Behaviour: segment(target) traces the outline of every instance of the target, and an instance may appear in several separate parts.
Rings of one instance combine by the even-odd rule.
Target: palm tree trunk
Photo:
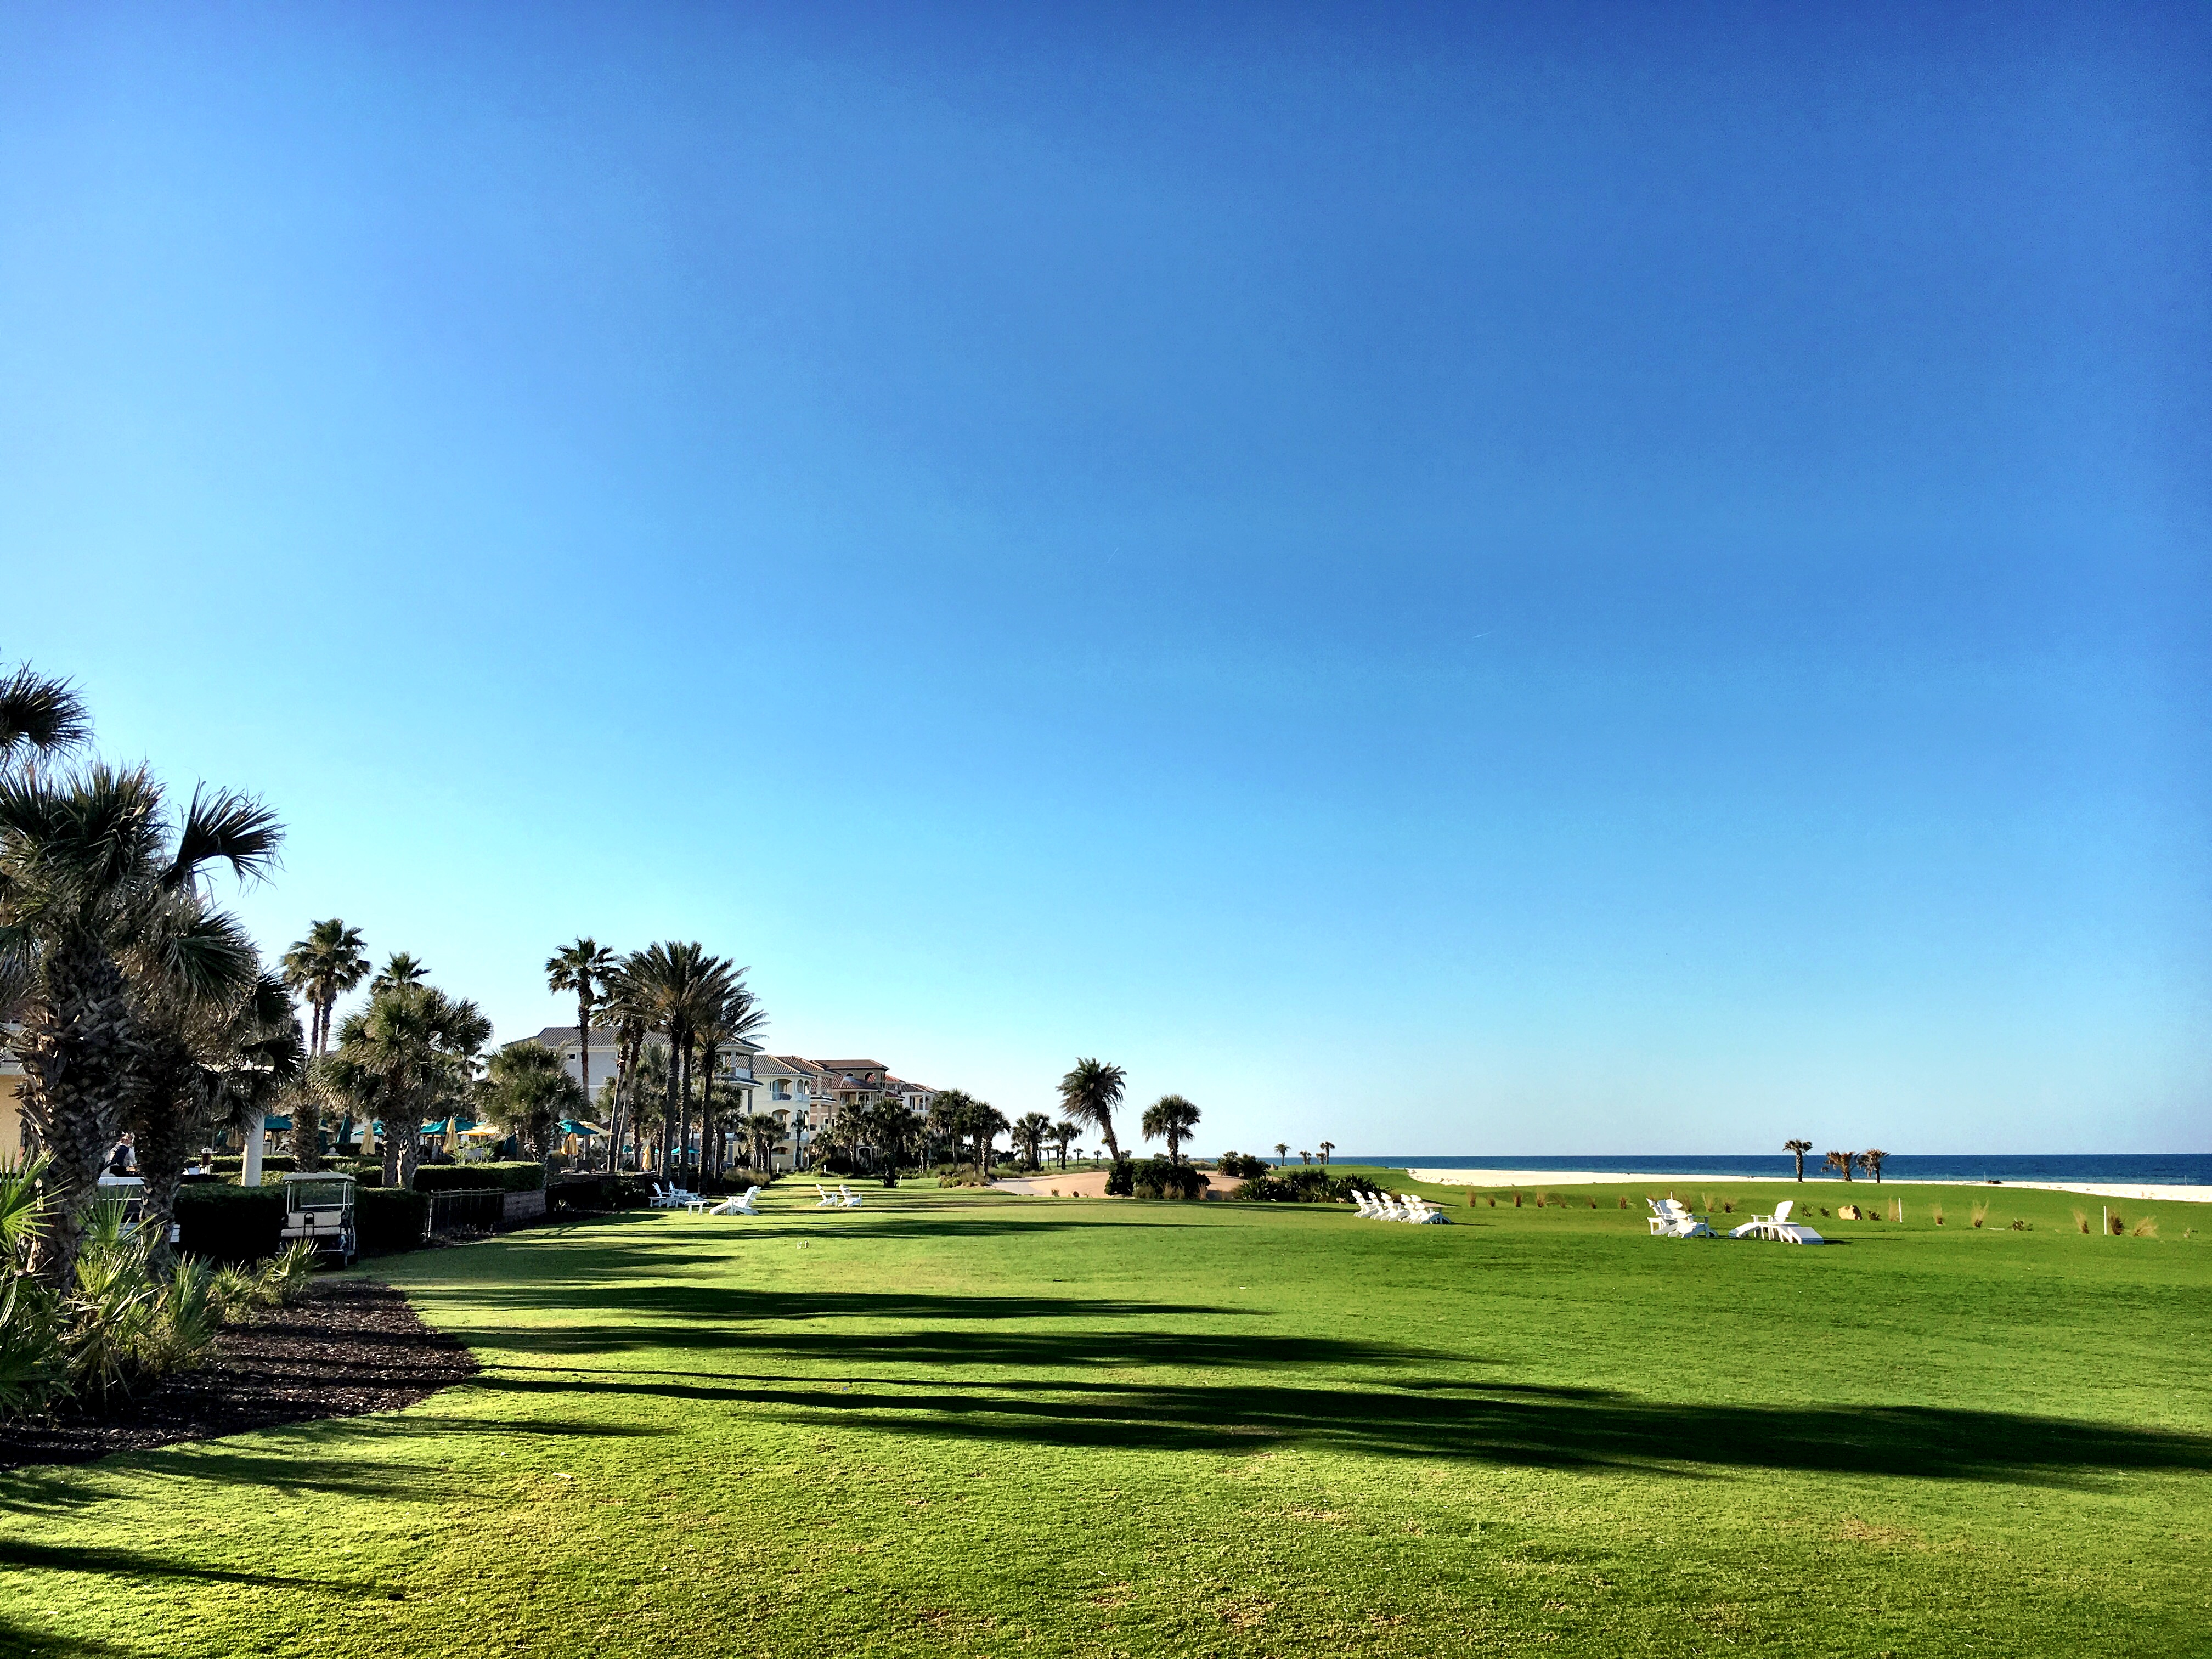
[[[82,1239],[87,1208],[98,1198],[97,1181],[135,1101],[139,1040],[123,974],[94,939],[80,937],[65,941],[48,966],[49,997],[33,1001],[11,1045],[27,1073],[21,1103],[50,1161],[44,1181],[52,1224],[34,1240],[32,1271],[52,1288],[70,1283]]]

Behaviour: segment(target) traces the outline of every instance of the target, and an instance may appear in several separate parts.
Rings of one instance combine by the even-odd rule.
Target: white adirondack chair
[[[862,1207],[862,1196],[854,1191],[842,1182],[839,1188],[839,1202],[845,1207]]]
[[[758,1185],[751,1186],[742,1194],[726,1198],[707,1212],[710,1215],[737,1215],[757,1216],[760,1213],[756,1199],[762,1189]]]
[[[1687,1206],[1679,1200],[1670,1198],[1663,1200],[1647,1200],[1654,1212],[1648,1224],[1650,1234],[1655,1237],[1682,1238],[1714,1237],[1712,1231],[1706,1223],[1692,1213]]]
[[[817,1190],[820,1196],[817,1207],[837,1207],[842,1206],[843,1201],[841,1197],[830,1192],[817,1182]]]

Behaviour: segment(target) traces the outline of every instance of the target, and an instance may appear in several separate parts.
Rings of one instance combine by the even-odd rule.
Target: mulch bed
[[[115,1452],[222,1436],[291,1423],[398,1409],[473,1376],[480,1368],[466,1347],[424,1325],[399,1292],[375,1280],[338,1280],[314,1285],[301,1303],[223,1329],[209,1364],[167,1379],[147,1395],[107,1415],[94,1416],[65,1411],[48,1421],[0,1425],[0,1468],[90,1461]]]

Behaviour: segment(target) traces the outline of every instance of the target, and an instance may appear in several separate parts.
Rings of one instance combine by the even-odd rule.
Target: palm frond
[[[0,759],[13,758],[21,750],[41,755],[57,754],[80,747],[91,738],[91,720],[84,702],[69,682],[40,675],[26,663],[0,681]]]
[[[228,861],[240,879],[263,878],[275,865],[283,832],[272,809],[243,793],[225,789],[197,787],[180,828],[174,855],[163,879],[172,889],[189,883],[204,865],[217,860]]]

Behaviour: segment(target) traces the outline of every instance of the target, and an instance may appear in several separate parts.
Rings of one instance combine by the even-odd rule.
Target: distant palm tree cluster
[[[737,1142],[752,1169],[767,1169],[782,1126],[765,1113],[732,1116],[717,1097],[717,1081],[725,1055],[765,1028],[767,1014],[744,979],[750,969],[709,953],[697,942],[662,942],[620,957],[588,938],[580,938],[554,953],[544,964],[549,989],[577,997],[580,1081],[570,1102],[580,1108],[589,1097],[589,1040],[596,1018],[615,1035],[616,1074],[605,1091],[610,1162],[620,1164],[626,1144],[646,1146],[649,1102],[657,1095],[660,1110],[650,1127],[654,1167],[692,1170],[693,1113],[697,1110],[697,1176],[713,1181],[726,1172],[728,1143]]]
[[[1870,1173],[1878,1185],[1881,1182],[1882,1166],[1889,1153],[1881,1148],[1863,1151],[1830,1151],[1826,1153],[1824,1167],[1841,1173],[1848,1183],[1859,1172]],[[1805,1156],[1814,1149],[1814,1143],[1808,1139],[1791,1139],[1784,1142],[1784,1149],[1795,1158],[1796,1180],[1803,1181]]]

